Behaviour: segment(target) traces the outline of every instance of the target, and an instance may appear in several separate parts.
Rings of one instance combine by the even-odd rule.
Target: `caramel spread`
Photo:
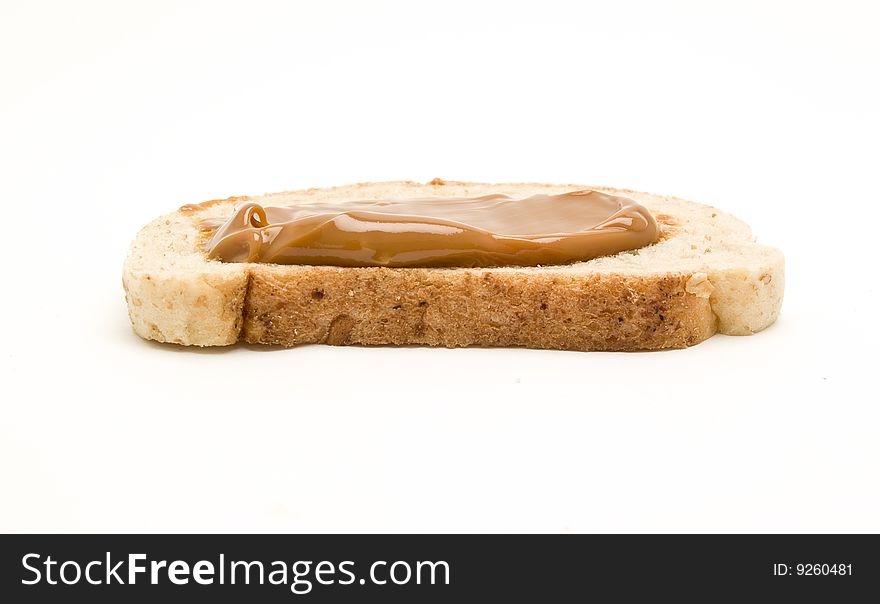
[[[586,190],[554,195],[535,195],[517,200],[501,193],[472,198],[432,198],[349,201],[341,203],[305,203],[284,207],[264,207],[251,201],[240,204],[228,220],[208,220],[201,222],[208,235],[206,250],[209,257],[226,262],[253,262],[312,265],[410,267],[460,267],[529,266],[563,264],[639,248],[657,241],[659,228],[653,216],[642,206],[627,198]]]

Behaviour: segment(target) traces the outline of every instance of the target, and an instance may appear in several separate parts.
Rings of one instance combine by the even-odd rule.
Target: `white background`
[[[436,2],[3,2],[0,6],[0,189],[2,197],[2,402],[0,406],[0,531],[880,531],[880,413],[876,386],[878,174],[880,163],[880,14],[874,2]],[[121,264],[139,227],[181,204],[240,194],[389,179],[433,179],[576,182],[668,193],[717,205],[749,222],[761,241],[782,247],[787,258],[787,290],[781,318],[770,330],[750,338],[717,337],[689,350],[634,355],[503,349],[335,348],[192,350],[143,342],[130,331],[121,286]]]

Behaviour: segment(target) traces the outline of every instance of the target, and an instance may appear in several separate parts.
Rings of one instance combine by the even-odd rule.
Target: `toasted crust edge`
[[[252,277],[244,310],[243,340],[252,343],[292,346],[309,343],[382,345],[477,346],[517,346],[548,349],[626,351],[689,347],[709,337],[716,332],[716,321],[708,299],[686,292],[689,275],[670,275],[650,279],[628,276],[566,276],[552,273],[531,275],[526,279],[516,272],[401,270],[380,268],[351,270],[317,267],[298,276],[276,270],[262,271]]]

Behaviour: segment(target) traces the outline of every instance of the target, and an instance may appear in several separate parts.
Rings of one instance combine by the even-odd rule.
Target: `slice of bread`
[[[138,233],[124,266],[123,281],[133,330],[143,338],[194,346],[230,345],[240,341],[288,346],[310,343],[381,345],[504,346],[580,350],[629,351],[687,347],[718,333],[744,335],[759,331],[776,321],[784,290],[784,261],[781,251],[755,243],[747,224],[708,205],[622,189],[576,185],[464,183],[435,180],[427,184],[404,182],[370,183],[272,194],[254,198],[237,197],[206,203],[194,211],[179,211],[157,218]],[[563,266],[482,268],[354,268],[221,262],[205,258],[198,223],[204,218],[228,217],[236,204],[246,200],[276,206],[307,202],[392,198],[477,196],[502,192],[519,198],[538,193],[554,194],[589,188],[634,199],[649,209],[661,225],[660,242],[640,249]]]

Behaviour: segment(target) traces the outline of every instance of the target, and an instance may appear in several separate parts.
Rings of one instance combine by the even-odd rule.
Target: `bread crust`
[[[505,346],[581,350],[637,350],[687,347],[715,334],[716,323],[708,299],[686,293],[685,275],[671,275],[649,279],[632,276],[578,277],[539,273],[526,279],[516,272],[496,272],[490,269],[459,271],[420,269],[405,270],[382,268],[347,269],[316,267],[299,275],[275,270],[258,272],[252,277],[244,307],[243,338],[246,342],[287,346],[316,342],[332,344],[411,344],[452,347],[471,346]]]
[[[563,267],[460,269],[402,268],[355,268],[222,263],[204,258],[195,226],[202,214],[222,215],[246,197],[214,201],[195,212],[179,212],[157,219],[138,234],[122,275],[134,331],[144,338],[195,346],[229,345],[238,341],[286,346],[314,343],[341,345],[517,346],[571,350],[635,351],[686,347],[702,341],[717,332],[741,335],[757,332],[777,319],[785,276],[781,252],[753,242],[747,225],[709,206],[627,190],[571,185],[453,183],[436,179],[430,183],[370,183],[276,194],[255,200],[264,203],[294,203],[299,199],[347,199],[389,196],[482,194],[487,191],[532,192],[592,188],[633,197],[649,207],[664,227],[664,241],[647,249]]]

